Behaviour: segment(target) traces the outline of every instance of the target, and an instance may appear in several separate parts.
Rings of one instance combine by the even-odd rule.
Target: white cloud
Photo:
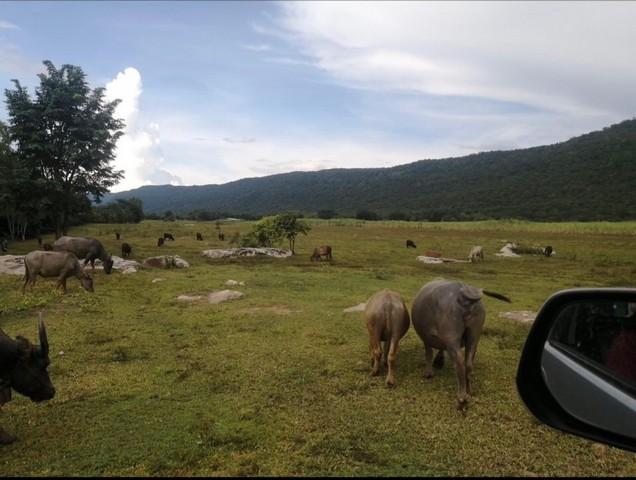
[[[18,30],[21,28],[16,25],[10,22],[2,20],[0,20],[0,29],[11,29]]]
[[[243,45],[244,48],[251,51],[261,52],[268,51],[269,51],[273,48],[268,44],[258,44],[256,45]]]
[[[292,38],[300,53],[313,59],[315,65],[349,87],[395,91],[408,91],[431,95],[477,97],[501,101],[522,103],[546,110],[579,115],[631,115],[636,109],[636,98],[631,94],[636,78],[636,64],[633,60],[633,47],[636,43],[636,30],[632,27],[636,12],[636,3],[628,2],[371,2],[362,5],[357,2],[291,2],[281,4],[282,14],[278,22],[283,38]],[[261,28],[262,34],[271,32]]]
[[[115,79],[107,83],[105,96],[108,101],[116,99],[121,100],[115,111],[115,116],[124,120],[126,124],[124,134],[118,141],[115,168],[124,170],[125,178],[112,189],[116,192],[152,184],[171,184],[180,185],[182,180],[165,169],[165,161],[161,146],[159,125],[155,123],[142,124],[139,119],[139,100],[142,93],[142,82],[140,73],[134,67],[129,67],[117,75]]]

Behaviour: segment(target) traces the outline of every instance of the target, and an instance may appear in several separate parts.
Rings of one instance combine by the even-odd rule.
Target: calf
[[[499,294],[479,289],[459,281],[450,281],[441,279],[432,281],[423,286],[414,299],[411,311],[413,326],[425,345],[426,366],[424,372],[425,379],[433,377],[432,367],[441,368],[444,363],[444,350],[448,352],[455,365],[458,387],[457,400],[459,409],[465,409],[471,394],[470,378],[477,346],[485,320],[485,311],[481,298],[484,294],[508,302],[508,298]],[[433,348],[439,349],[433,363]],[[460,351],[464,346],[464,354]]]
[[[73,276],[79,279],[84,289],[90,292],[94,292],[92,279],[82,268],[77,257],[72,252],[50,252],[37,250],[29,253],[24,257],[25,273],[25,282],[22,289],[24,295],[27,284],[30,283],[32,289],[35,284],[37,275],[44,277],[58,277],[57,288],[62,287],[64,293],[66,293],[66,279]]]
[[[321,246],[317,248],[315,248],[310,258],[311,261],[318,260],[318,261],[322,259],[322,257],[324,257],[329,260],[332,260],[332,250],[331,246],[326,245],[328,246]]]
[[[157,241],[157,246],[160,247],[164,244],[164,238],[160,237],[159,237]]]
[[[26,338],[19,336],[14,340],[0,330],[0,406],[11,400],[11,393],[12,389],[36,402],[40,402],[54,398],[55,390],[51,382],[47,369],[49,362],[49,347],[46,334],[46,328],[40,313],[39,326],[40,347],[33,346]],[[9,444],[15,441],[16,437],[8,433],[0,426],[0,445]]]
[[[203,238],[201,233],[197,233],[196,236],[196,240],[199,241],[203,241]]]
[[[407,248],[411,247],[412,248],[417,248],[415,244],[412,240],[408,240],[407,238],[406,242],[406,246]]]
[[[484,262],[484,258],[483,247],[481,246],[473,246],[469,253],[468,260],[469,260],[474,263],[478,261]]]
[[[170,233],[164,233],[163,236],[164,240],[170,240],[174,241],[175,240],[174,236]]]
[[[398,351],[399,342],[409,329],[410,321],[408,310],[404,301],[399,294],[388,289],[384,289],[374,294],[369,300],[364,311],[364,317],[369,335],[369,348],[372,368],[370,373],[373,377],[379,373],[381,356],[385,364],[388,364],[388,374],[385,382],[388,387],[395,386],[394,366]],[[379,343],[383,341],[383,349]]]
[[[127,243],[125,242],[121,244],[122,257],[125,258],[129,257],[132,251],[132,247]]]

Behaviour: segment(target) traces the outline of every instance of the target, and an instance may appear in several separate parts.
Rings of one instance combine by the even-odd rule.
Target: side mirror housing
[[[526,340],[518,368],[516,382],[520,397],[533,415],[543,423],[562,431],[632,451],[636,451],[636,289],[617,288],[563,290],[552,295],[542,307]]]

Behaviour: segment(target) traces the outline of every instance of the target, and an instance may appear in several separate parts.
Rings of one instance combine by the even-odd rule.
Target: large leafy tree
[[[22,162],[35,168],[41,182],[40,195],[47,198],[50,203],[50,213],[54,218],[57,237],[65,232],[71,216],[85,210],[91,197],[97,201],[122,178],[122,171],[115,171],[111,163],[114,159],[117,139],[123,134],[123,121],[114,117],[114,112],[119,100],[105,102],[103,88],[90,89],[81,67],[67,64],[58,69],[49,61],[44,61],[46,72],[38,75],[40,82],[33,99],[18,80],[13,80],[15,89],[5,89],[11,136],[17,158]]]

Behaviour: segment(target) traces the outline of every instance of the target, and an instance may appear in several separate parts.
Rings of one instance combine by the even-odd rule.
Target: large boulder
[[[0,274],[20,275],[24,276],[25,272],[24,263],[24,255],[4,255],[0,257]]]
[[[202,255],[209,258],[231,258],[251,256],[268,256],[278,258],[283,258],[290,257],[292,254],[291,250],[274,248],[268,248],[264,247],[260,248],[244,247],[239,248],[223,249],[216,249],[206,250],[202,252]]]
[[[143,265],[150,267],[167,269],[172,268],[186,268],[190,267],[189,263],[177,255],[172,256],[170,255],[160,255],[162,256],[151,257],[144,260]]]
[[[240,299],[245,295],[241,292],[230,290],[223,290],[221,291],[215,291],[208,294],[208,303],[212,304],[216,304],[231,300]]]
[[[111,258],[113,262],[113,269],[125,274],[136,273],[141,266],[139,262],[132,260],[127,260],[112,254]],[[95,259],[95,268],[103,269],[103,264],[100,259]]]

